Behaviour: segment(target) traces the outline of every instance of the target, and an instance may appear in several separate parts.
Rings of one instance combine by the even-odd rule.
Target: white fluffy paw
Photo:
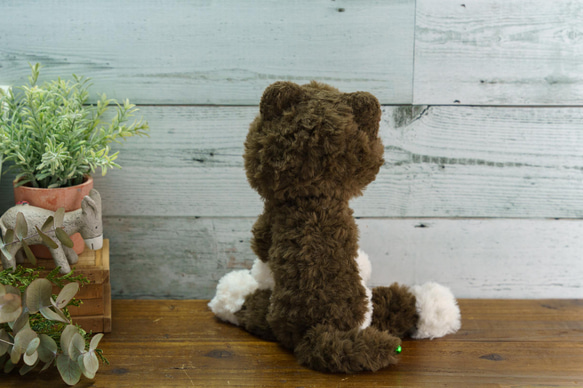
[[[240,324],[235,315],[241,308],[245,301],[245,297],[257,290],[258,284],[251,274],[249,270],[240,270],[231,272],[222,277],[218,283],[215,297],[210,301],[208,305],[215,315],[222,320],[230,322],[236,325]]]
[[[364,284],[367,284],[371,278],[372,270],[371,261],[370,263],[369,256],[362,250],[358,248],[358,254],[356,260],[360,275],[362,279]]]
[[[430,282],[423,285],[414,286],[411,290],[416,298],[416,309],[419,316],[419,320],[416,331],[412,337],[418,339],[430,338],[431,339],[440,337],[457,332],[461,326],[461,314],[455,298],[451,291],[448,288],[433,282]]]
[[[257,258],[254,263],[251,269],[251,274],[258,284],[258,289],[268,289],[273,290],[275,283],[272,271],[269,264],[265,263]]]
[[[362,322],[360,327],[362,331],[363,330],[370,326],[372,322],[373,309],[372,296],[372,290],[366,286],[370,278],[372,273],[372,269],[369,257],[365,252],[358,248],[357,257],[355,258],[358,268],[361,279],[361,283],[364,288],[366,293],[367,301],[366,311]]]

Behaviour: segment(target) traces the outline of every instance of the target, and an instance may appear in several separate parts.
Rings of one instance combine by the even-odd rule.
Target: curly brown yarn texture
[[[371,326],[361,329],[367,310],[368,297],[360,276],[357,263],[358,231],[349,202],[351,198],[361,195],[366,186],[373,181],[383,163],[384,148],[378,133],[381,116],[380,103],[368,92],[343,93],[330,86],[314,82],[302,86],[289,82],[277,82],[266,88],[260,103],[260,114],[251,125],[246,139],[244,159],[248,182],[264,199],[264,210],[253,227],[252,248],[262,261],[268,263],[273,273],[275,285],[272,291],[259,291],[247,296],[243,308],[236,314],[243,327],[262,338],[276,340],[295,353],[301,363],[314,369],[329,372],[353,372],[379,369],[397,361],[395,349],[399,346],[400,340],[416,323],[415,298],[405,286],[376,287],[373,294],[374,315]]]

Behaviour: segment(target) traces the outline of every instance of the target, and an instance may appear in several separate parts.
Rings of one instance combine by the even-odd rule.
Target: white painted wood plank
[[[583,105],[583,4],[579,1],[539,1],[497,0],[467,1],[449,0],[418,0],[416,8],[414,91],[414,104],[519,105]]]
[[[583,108],[433,107],[384,106],[380,130],[380,135],[386,147],[385,158],[390,165],[416,160],[436,163],[446,165],[463,165],[520,167],[524,165],[537,167],[575,169],[582,167],[581,152],[583,148]],[[118,162],[124,166],[141,167],[243,167],[243,146],[250,124],[258,113],[258,107],[174,106],[142,106],[137,116],[148,120],[151,127],[150,137],[131,138],[121,147],[116,147],[120,152]]]
[[[411,121],[400,123],[401,111],[393,111],[393,122],[381,127],[381,135],[385,144],[387,161],[375,183],[382,185],[386,201],[390,201],[394,209],[386,214],[391,216],[480,217],[516,217],[520,218],[563,217],[581,218],[583,191],[583,161],[580,156],[583,149],[583,135],[580,124],[583,118],[583,108],[535,108],[451,107],[427,107]],[[372,202],[377,203],[372,197],[377,195],[372,186],[367,194]]]
[[[103,179],[95,177],[95,187],[109,199],[103,206],[104,215],[152,216],[236,217],[255,216],[261,212],[262,206],[260,198],[248,185],[243,168],[232,167],[200,168],[165,168],[127,167],[119,171],[115,171],[115,178],[111,179],[109,174]]]
[[[363,197],[354,200],[352,204],[358,217],[494,217],[535,218],[583,218],[583,130],[583,108],[503,108],[481,107],[383,107],[381,135],[386,148],[385,155],[386,163]],[[151,138],[130,139],[120,150],[119,162],[124,169],[110,171],[104,178],[96,176],[96,186],[109,201],[105,204],[105,214],[115,216],[166,216],[255,217],[261,210],[262,204],[259,198],[246,182],[242,161],[243,145],[249,124],[257,113],[257,107],[143,107],[142,112],[152,125]],[[9,176],[4,176],[0,186],[0,210],[13,203]]]
[[[466,298],[583,298],[583,241],[580,237],[583,233],[583,221],[519,220],[382,219],[359,219],[360,245],[370,256],[373,268],[372,286],[389,285],[395,281],[410,285],[431,281],[436,281],[452,288],[456,296]],[[250,267],[254,259],[249,243],[254,218],[237,218],[207,219],[159,217],[105,217],[105,236],[111,239],[111,278],[114,298],[210,298],[214,293],[216,283],[226,272]]]
[[[364,0],[356,2],[345,0],[303,0],[290,2],[273,0],[178,1],[136,0],[122,1],[108,0],[89,2],[47,0],[41,2],[29,0],[3,1],[0,16],[0,84],[22,84],[29,73],[28,62],[40,62],[46,65],[43,74],[51,77],[83,74],[94,79],[94,90],[116,98],[129,98],[133,103],[152,104],[257,104],[263,90],[272,82],[283,79],[304,83],[314,79],[330,83],[347,90],[366,90],[374,93],[384,103],[412,103],[414,0]]]
[[[438,216],[477,217],[578,218],[583,217],[583,184],[580,172],[568,171],[548,171],[537,168],[472,166],[442,166],[428,162],[413,162],[409,165],[382,170],[377,179],[366,191],[363,197],[353,200],[352,205],[357,217],[413,217],[417,216],[432,217]],[[158,216],[245,217],[255,216],[262,211],[262,203],[258,196],[249,186],[242,168],[167,168],[127,167],[104,178],[96,177],[96,186],[108,200],[104,205],[104,213],[110,215],[139,215]]]
[[[405,107],[384,107],[380,133],[386,148],[385,157],[386,161],[377,178],[362,197],[352,202],[358,217],[515,217],[526,218],[583,217],[583,160],[580,156],[583,145],[583,132],[580,127],[583,117],[583,108],[512,108],[430,107],[426,109]],[[125,179],[137,178],[138,186],[116,202],[109,214],[137,215],[142,214],[161,214],[209,216],[255,216],[261,209],[261,202],[246,182],[243,169],[242,152],[248,125],[256,114],[256,108],[149,108],[143,112],[154,120],[152,138],[128,142],[120,157],[120,163],[128,166],[121,171],[114,171],[103,179],[96,182],[113,195]],[[178,186],[169,198],[167,187],[176,182]],[[137,204],[132,198],[140,198]]]
[[[202,219],[182,217],[104,217],[104,236],[110,239],[110,258],[112,293],[114,298],[209,298],[214,292],[218,280],[225,273],[234,269],[251,267],[254,257],[249,245],[250,232],[254,219]]]
[[[583,241],[580,237],[583,232],[583,223],[579,220],[499,220],[404,219],[375,220],[363,219],[358,222],[361,233],[361,245],[370,256],[374,268],[370,285],[384,285],[394,280],[407,284],[419,284],[429,281],[435,281],[449,286],[459,298],[583,298]]]

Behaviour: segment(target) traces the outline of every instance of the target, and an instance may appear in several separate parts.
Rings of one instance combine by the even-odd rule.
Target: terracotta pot
[[[66,212],[76,210],[81,208],[82,199],[87,196],[93,187],[93,177],[87,176],[82,184],[74,186],[50,189],[29,187],[25,185],[14,188],[14,195],[16,203],[24,201],[28,202],[30,205],[54,211],[61,207],[65,208]],[[85,248],[85,244],[83,239],[79,233],[76,233],[70,237],[74,243],[74,249],[77,254],[81,254]],[[37,258],[51,258],[52,256],[47,247],[40,245],[30,247]]]

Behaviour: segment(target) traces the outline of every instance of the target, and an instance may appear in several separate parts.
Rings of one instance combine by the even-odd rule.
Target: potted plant
[[[100,168],[103,175],[111,168],[121,167],[115,162],[119,152],[111,153],[110,143],[120,143],[128,137],[147,134],[148,123],[141,120],[128,123],[138,109],[126,99],[122,104],[102,94],[96,104],[88,104],[90,79],[73,75],[73,80],[59,79],[38,84],[40,64],[31,65],[32,72],[28,85],[0,92],[0,154],[10,171],[15,171],[16,177],[14,183],[16,202],[27,201],[32,205],[55,211],[62,206],[67,212],[80,208],[83,197],[87,195],[93,186],[91,175]],[[82,238],[74,234],[75,250],[80,254],[84,246]],[[37,250],[35,254],[40,257],[50,257],[49,251],[41,252]]]

